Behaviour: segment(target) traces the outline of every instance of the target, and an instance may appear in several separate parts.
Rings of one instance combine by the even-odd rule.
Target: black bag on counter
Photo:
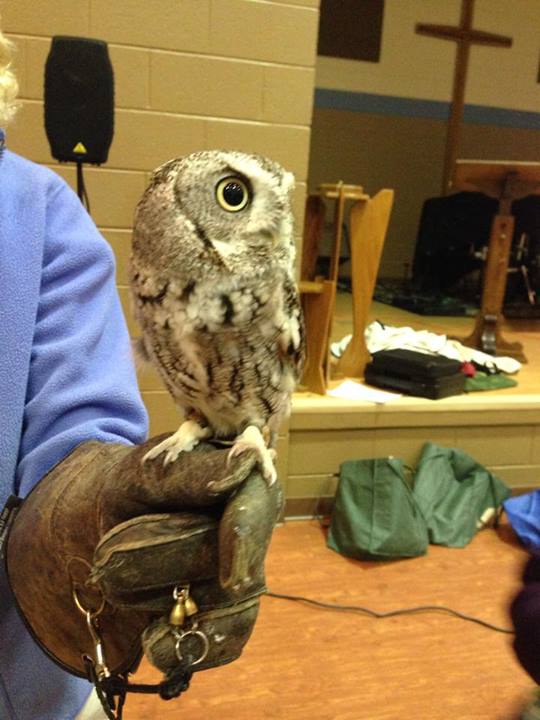
[[[461,370],[462,363],[457,360],[450,359],[440,355],[433,355],[405,349],[392,349],[378,351],[372,355],[372,361],[365,367],[365,381],[370,384],[382,388],[407,394],[434,399],[438,399],[454,395],[461,394],[464,390],[466,377]]]

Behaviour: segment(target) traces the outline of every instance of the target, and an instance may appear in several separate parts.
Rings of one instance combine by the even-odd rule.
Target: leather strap
[[[130,683],[125,675],[118,674],[99,679],[95,669],[94,664],[90,658],[84,658],[89,681],[95,686],[97,694],[105,714],[109,720],[121,720],[127,693],[158,694],[163,700],[169,700],[178,697],[189,688],[192,672],[181,671],[158,684],[144,684]]]

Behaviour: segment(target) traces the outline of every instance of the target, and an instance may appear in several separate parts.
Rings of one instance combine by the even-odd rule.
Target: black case
[[[464,390],[466,377],[461,371],[461,362],[437,355],[430,355],[406,349],[382,350],[373,354],[372,361],[365,367],[365,381],[378,387],[427,398],[438,399],[462,393]]]

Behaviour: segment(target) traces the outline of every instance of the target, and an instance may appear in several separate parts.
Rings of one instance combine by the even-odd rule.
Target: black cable
[[[77,194],[82,203],[88,212],[90,214],[90,206],[89,199],[84,181],[83,172],[83,162],[77,162]]]
[[[322,609],[345,612],[354,612],[364,614],[376,619],[383,619],[402,615],[429,612],[444,612],[465,621],[476,623],[494,631],[500,632],[506,634],[514,634],[514,630],[497,626],[479,618],[473,617],[452,609],[445,606],[431,605],[420,606],[384,612],[379,612],[362,606],[328,603],[301,596],[289,595],[266,591],[266,595],[273,598],[305,603]]]

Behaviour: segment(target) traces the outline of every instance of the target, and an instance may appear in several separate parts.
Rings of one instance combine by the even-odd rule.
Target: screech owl
[[[135,315],[142,331],[142,350],[156,367],[185,418],[177,431],[144,456],[148,461],[165,452],[165,463],[174,461],[180,452],[191,450],[203,437],[233,438],[232,456],[254,447],[258,454],[263,477],[271,484],[276,479],[274,445],[281,422],[289,413],[291,395],[300,377],[304,358],[304,332],[302,315],[294,278],[295,249],[290,198],[295,178],[276,163],[261,156],[218,150],[204,151],[169,161],[156,170],[136,209],[130,268],[130,279]]]

